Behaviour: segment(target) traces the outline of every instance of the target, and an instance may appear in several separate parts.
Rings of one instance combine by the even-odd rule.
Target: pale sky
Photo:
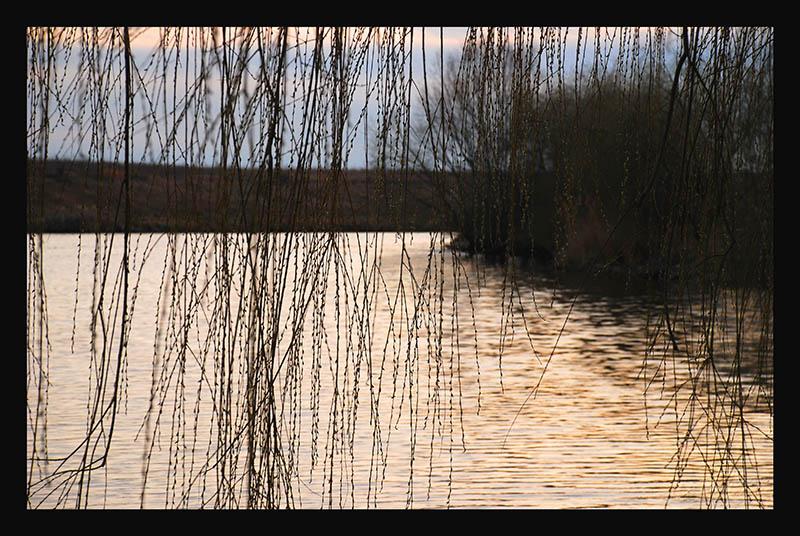
[[[445,58],[458,57],[468,31],[466,27],[434,27],[422,28],[418,27],[413,29],[412,66],[414,79],[421,85],[422,75],[422,35],[425,31],[426,69],[429,83],[433,83],[438,77],[440,66],[440,30],[443,36],[443,50]],[[174,32],[170,33],[161,28],[135,28],[131,29],[133,60],[143,79],[152,80],[153,85],[160,84],[162,67],[155,68],[151,61],[165,35],[174,53]],[[366,90],[355,90],[351,107],[353,125],[350,134],[353,142],[347,163],[348,168],[364,168],[367,162],[364,128],[370,129],[367,139],[371,138],[376,124],[373,118],[377,116],[374,99],[370,98],[368,112],[372,117],[368,120],[358,119],[366,98]],[[52,156],[62,158],[85,157],[89,136],[78,137],[73,124],[53,122],[56,126],[51,136]],[[159,160],[158,141],[146,142],[144,123],[134,123],[134,149],[135,161]],[[595,43],[595,37],[599,31],[601,44],[618,42],[623,30],[618,28],[584,28],[580,31],[583,50],[590,56]],[[564,70],[568,73],[574,69],[576,58],[576,47],[579,32],[578,28],[561,28],[558,37],[563,45]],[[146,102],[143,94],[138,91],[134,106],[134,118],[148,109],[155,110],[156,122],[163,121],[164,107],[156,99]],[[314,34],[314,28],[295,28],[290,30],[290,44],[298,38],[303,39],[311,38]],[[184,81],[183,70],[177,69],[176,88],[182,88]],[[185,32],[180,45],[184,59],[192,55],[185,52]],[[210,149],[216,146],[212,141],[203,157],[209,160],[213,159]],[[235,39],[237,29],[231,28],[226,31],[228,39]],[[330,44],[330,32],[326,31],[324,38],[326,44]],[[150,128],[150,140],[155,140],[157,132]],[[82,124],[91,122],[85,114],[82,119]],[[647,29],[641,27],[640,31],[643,35]],[[219,98],[211,93],[210,99]],[[631,29],[626,29],[630,38]],[[65,72],[69,70],[68,66],[63,68]],[[171,115],[172,111],[168,106],[167,110]]]

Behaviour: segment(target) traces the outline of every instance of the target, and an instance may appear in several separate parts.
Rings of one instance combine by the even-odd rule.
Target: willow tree
[[[423,366],[433,393],[422,402],[453,450],[458,444],[460,346],[443,347],[458,337],[459,322],[474,326],[474,318],[458,318],[458,294],[471,301],[470,280],[442,233],[433,234],[425,273],[414,273],[407,263],[407,238],[402,234],[397,288],[386,285],[376,234],[354,240],[332,227],[338,215],[353,210],[346,173],[356,137],[371,134],[376,189],[394,193],[390,205],[400,223],[406,214],[410,176],[428,171],[457,229],[472,251],[508,261],[506,285],[517,285],[516,256],[551,256],[557,267],[595,274],[616,263],[652,278],[651,290],[660,300],[642,347],[645,391],[657,381],[674,384],[678,460],[700,456],[724,505],[731,477],[748,489],[748,408],[754,398],[772,398],[773,194],[773,30],[757,28],[646,29],[469,28],[460,56],[446,75],[443,44],[438,45],[439,73],[415,70],[413,28],[317,28],[163,29],[149,53],[131,51],[138,32],[124,28],[28,28],[27,35],[27,281],[28,505],[89,506],[93,479],[105,469],[127,383],[131,324],[144,313],[155,317],[150,401],[144,424],[143,491],[161,432],[171,437],[164,480],[165,506],[276,507],[300,505],[306,485],[299,476],[300,458],[311,459],[312,474],[320,474],[322,505],[332,506],[355,489],[353,439],[366,426],[372,442],[367,498],[372,505],[383,482],[392,430],[405,418],[409,466],[408,504],[412,506],[420,405],[417,379]],[[50,456],[47,438],[50,349],[43,245],[49,162],[65,158],[91,178],[93,206],[81,209],[80,220],[94,223],[87,416],[82,438],[66,455]],[[207,209],[206,234],[168,235],[155,311],[137,310],[138,284],[154,239],[130,233],[131,212],[155,199],[137,189],[130,165],[138,160],[160,165],[166,185],[165,217],[171,229],[194,230],[196,213],[176,201],[188,198]],[[377,333],[370,321],[380,299],[388,302],[393,316],[386,333]],[[457,293],[446,299],[444,266]],[[323,389],[322,363],[329,366],[333,381]],[[359,402],[369,405],[368,420],[358,420]],[[387,409],[380,394],[391,385],[393,396]],[[200,189],[200,175],[214,179],[212,188]],[[201,410],[211,415],[211,424],[200,423]],[[709,443],[695,441],[700,433],[714,437]],[[423,42],[422,55],[438,52]],[[370,393],[358,392],[366,376]]]

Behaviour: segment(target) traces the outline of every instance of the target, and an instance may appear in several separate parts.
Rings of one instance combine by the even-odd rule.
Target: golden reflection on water
[[[293,483],[296,507],[435,507],[636,508],[745,506],[744,493],[734,465],[714,461],[713,434],[698,432],[693,450],[676,458],[682,435],[685,404],[669,399],[672,391],[666,379],[642,373],[645,328],[653,303],[632,291],[579,294],[550,280],[531,277],[511,296],[499,268],[481,267],[463,258],[472,298],[471,304],[462,281],[455,302],[450,251],[439,257],[443,298],[440,329],[432,323],[436,314],[413,314],[415,301],[408,266],[404,267],[407,316],[389,315],[392,298],[398,293],[401,258],[406,258],[418,283],[429,259],[431,240],[428,234],[406,235],[406,256],[395,234],[360,236],[360,240],[382,245],[379,256],[385,286],[375,293],[369,352],[347,361],[349,368],[339,371],[332,366],[338,341],[343,356],[360,345],[344,322],[336,330],[334,289],[330,286],[323,311],[328,315],[326,348],[317,367],[321,384],[318,405],[312,404],[313,348],[303,346],[303,384],[288,402],[302,404],[301,413],[286,412],[285,441],[298,468]],[[86,424],[90,340],[87,326],[92,289],[91,258],[94,238],[84,235],[77,310],[75,306],[77,235],[49,235],[45,241],[51,359],[47,434],[49,456],[65,455],[82,439]],[[144,442],[142,428],[150,397],[158,294],[167,243],[162,237],[142,267],[143,247],[135,260],[141,272],[125,374],[125,390],[107,470],[96,475],[89,506],[135,508],[140,504]],[[197,400],[196,393],[204,381],[199,372],[204,345],[204,326],[200,320],[192,329],[186,363],[185,404],[176,407],[174,390],[164,389],[163,413],[150,466],[144,505],[149,507],[198,506],[210,495],[197,480],[210,448],[211,402],[206,392]],[[748,408],[748,420],[765,433],[748,437],[750,507],[772,507],[772,418],[767,408]],[[334,380],[338,377],[339,389],[359,387],[358,404],[345,396],[334,421],[352,429],[332,434],[330,411]],[[401,334],[413,317],[421,336],[410,341]],[[375,455],[373,420],[380,419],[381,452]],[[439,342],[424,338],[430,329],[445,333]],[[213,490],[215,474],[209,471],[205,487]],[[346,261],[358,266],[360,254],[352,252]],[[206,278],[201,272],[194,284],[201,289]],[[725,487],[725,503],[719,502],[721,481]],[[733,429],[730,445],[742,443]],[[165,341],[166,361],[175,358]],[[77,327],[72,353],[73,313]],[[174,450],[184,452],[178,462]]]

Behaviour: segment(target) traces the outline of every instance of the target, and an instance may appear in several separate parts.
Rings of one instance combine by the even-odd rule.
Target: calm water
[[[718,459],[715,440],[741,447],[741,433],[737,428],[723,438],[699,417],[688,448],[683,441],[687,422],[685,397],[670,398],[683,371],[654,363],[642,375],[645,329],[654,303],[632,289],[603,288],[586,294],[544,278],[529,276],[511,296],[499,268],[480,266],[464,257],[458,292],[454,292],[453,259],[448,249],[430,256],[431,234],[406,235],[405,250],[397,235],[342,235],[340,275],[331,270],[323,293],[309,291],[310,308],[291,378],[283,368],[279,379],[290,388],[281,396],[282,443],[297,468],[292,483],[295,507],[423,507],[646,508],[745,506],[739,467]],[[123,399],[106,468],[93,476],[89,507],[139,508],[142,499],[143,465],[148,433],[154,438],[144,499],[145,507],[213,506],[216,471],[203,472],[215,444],[212,393],[215,348],[207,333],[215,318],[213,236],[134,235],[131,281],[138,283],[126,365],[122,375]],[[48,456],[66,456],[85,437],[88,401],[97,372],[91,358],[90,311],[92,307],[96,243],[91,235],[59,235],[45,236],[44,253],[50,352],[47,420]],[[768,406],[763,400],[747,405],[747,420],[764,433],[745,433],[750,507],[772,507],[772,422]],[[316,244],[309,235],[294,245],[281,319],[279,350],[289,347],[297,304],[290,306],[304,257]],[[119,234],[113,246],[98,249],[100,260],[110,251],[107,310],[122,246]],[[157,425],[144,426],[155,374],[160,379],[155,393],[164,400]],[[191,265],[188,278],[161,286],[169,251],[174,250],[178,274]],[[170,322],[158,293],[174,297],[171,310],[191,310],[192,323]],[[325,332],[313,335],[313,316],[325,313]],[[360,269],[362,256],[381,265],[370,274]],[[55,469],[56,462],[34,468],[34,479]],[[232,303],[249,292],[245,284],[232,292]],[[54,492],[41,506],[54,506],[60,494]],[[105,319],[109,326],[120,323],[111,310]],[[351,329],[359,320],[370,329]],[[242,410],[231,419],[241,424]],[[574,298],[569,320],[559,336]],[[29,387],[29,406],[36,400]]]

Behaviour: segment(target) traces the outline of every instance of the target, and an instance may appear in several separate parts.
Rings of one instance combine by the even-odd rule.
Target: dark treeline
[[[567,269],[623,268],[662,279],[722,276],[724,282],[771,287],[773,235],[772,74],[771,30],[685,29],[670,42],[666,33],[650,35],[643,41],[630,41],[629,60],[603,66],[604,45],[586,38],[582,44],[590,57],[569,73],[553,61],[564,61],[545,36],[517,32],[512,39],[503,31],[469,34],[461,59],[448,62],[443,86],[431,88],[430,95],[441,94],[447,103],[444,107],[425,106],[416,130],[419,151],[434,183],[443,165],[451,178],[441,184],[451,221],[455,222],[465,249],[497,259],[512,257],[533,258]]]

